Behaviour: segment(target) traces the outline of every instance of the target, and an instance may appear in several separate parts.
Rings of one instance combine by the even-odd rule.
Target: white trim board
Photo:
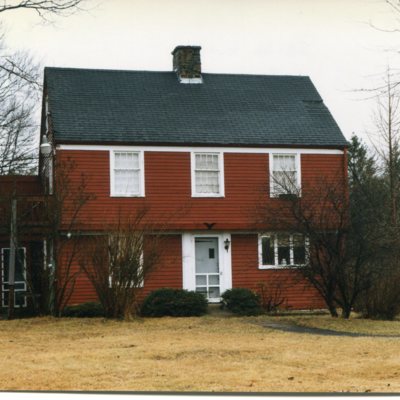
[[[231,147],[220,147],[216,146],[212,147],[180,146],[156,146],[114,145],[97,145],[61,144],[56,146],[57,150],[99,151],[131,151],[158,152],[212,152],[235,153],[267,154],[274,153],[297,154],[297,153],[308,154],[344,155],[344,151],[337,149],[323,149],[301,148],[273,148]]]
[[[195,279],[196,275],[195,270],[195,239],[199,237],[213,237],[218,238],[219,249],[220,286],[221,293],[226,290],[232,288],[232,255],[231,248],[232,250],[231,234],[226,232],[224,233],[206,232],[208,233],[182,233],[182,265],[183,289],[194,291],[196,288],[196,283]],[[230,244],[228,251],[224,248],[224,242],[227,238],[229,240]]]

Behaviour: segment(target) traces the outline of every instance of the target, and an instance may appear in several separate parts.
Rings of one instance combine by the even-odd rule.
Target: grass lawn
[[[400,335],[400,320],[392,321],[377,321],[364,319],[353,316],[348,320],[340,318],[333,318],[328,315],[309,315],[305,314],[303,315],[299,315],[277,316],[271,320],[276,321],[289,322],[300,326],[316,328],[328,329],[340,332],[346,332],[366,334],[389,335]]]
[[[0,389],[51,390],[99,390],[162,391],[287,392],[330,392],[337,391],[366,392],[400,392],[400,338],[331,337],[280,332],[260,326],[268,317],[246,318],[232,317],[224,318],[211,315],[199,318],[173,318],[147,319],[130,322],[107,321],[100,319],[66,319],[38,318],[9,321],[0,321],[0,357],[2,364],[0,371]],[[336,328],[389,334],[400,333],[400,322],[354,321],[339,321],[334,322]],[[333,329],[332,322],[328,316],[309,317],[283,317],[284,319],[293,318],[305,324]]]

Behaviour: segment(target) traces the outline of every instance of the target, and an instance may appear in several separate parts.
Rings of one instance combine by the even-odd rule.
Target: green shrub
[[[251,290],[243,288],[236,288],[225,291],[222,295],[223,305],[227,307],[227,309],[236,314],[249,316],[250,315],[258,315],[262,313],[262,310],[259,296]]]
[[[78,305],[68,306],[63,310],[62,315],[64,317],[89,318],[94,317],[104,317],[104,312],[103,308],[100,303],[89,302],[87,303],[83,303]]]
[[[163,288],[151,292],[144,300],[142,304],[141,311],[141,316],[151,317],[174,316],[174,317],[199,316],[206,313],[208,304],[206,299],[203,294],[181,289]]]

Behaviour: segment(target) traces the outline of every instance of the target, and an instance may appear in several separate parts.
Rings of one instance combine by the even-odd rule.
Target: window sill
[[[142,194],[110,194],[110,197],[117,198],[141,198],[146,197]]]
[[[284,270],[297,269],[305,266],[303,265],[288,265],[284,266],[274,265],[260,265],[259,264],[258,269],[263,270]]]
[[[192,198],[223,198],[226,197],[222,194],[192,194]]]
[[[301,194],[282,194],[270,193],[270,198],[273,198],[283,200],[294,200],[300,198],[301,198]]]

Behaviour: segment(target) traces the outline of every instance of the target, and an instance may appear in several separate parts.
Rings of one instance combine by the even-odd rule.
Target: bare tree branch
[[[0,5],[0,13],[4,12],[8,12],[18,10],[32,10],[36,11],[41,18],[46,19],[46,15],[56,15],[67,16],[81,10],[81,6],[86,0],[3,0],[2,5]]]

